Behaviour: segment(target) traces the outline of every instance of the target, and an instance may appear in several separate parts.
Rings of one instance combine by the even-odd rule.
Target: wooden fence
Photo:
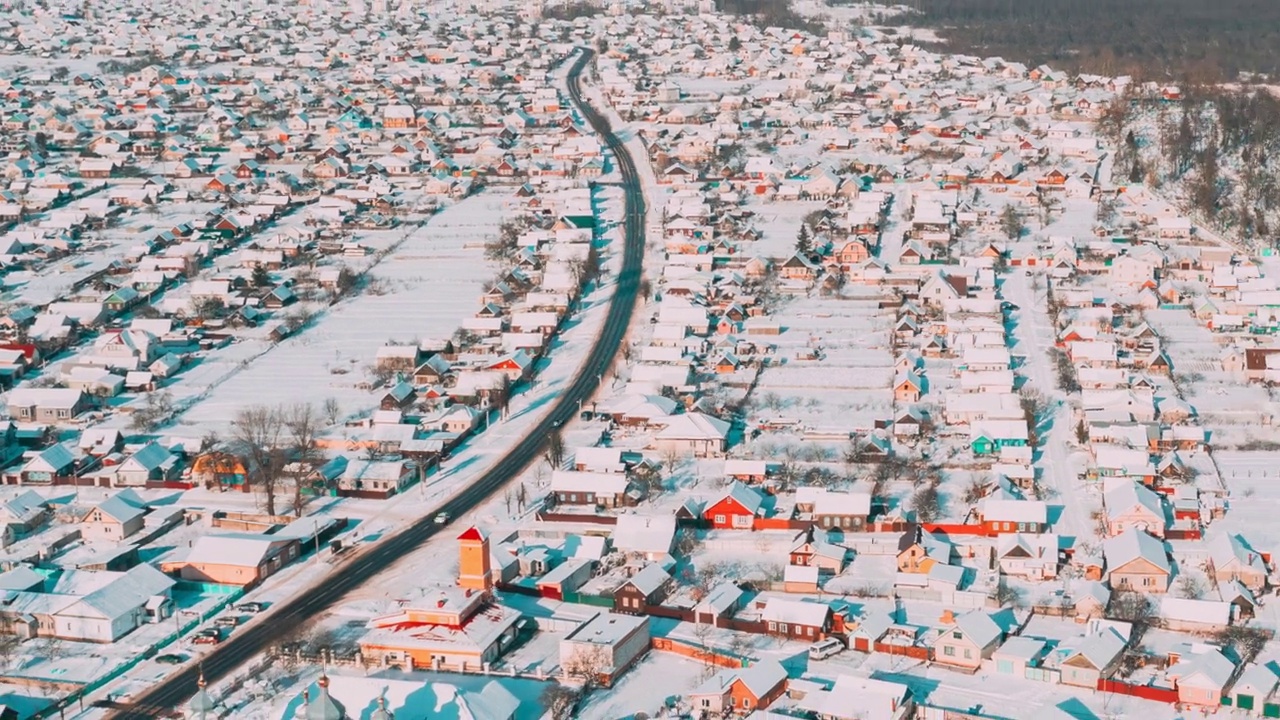
[[[669,638],[652,638],[652,647],[655,651],[672,653],[711,665],[734,669],[746,667],[750,664],[748,659],[724,652]]]
[[[907,646],[876,642],[872,647],[874,652],[893,656],[910,658],[927,661],[931,659],[930,648],[918,646]]]

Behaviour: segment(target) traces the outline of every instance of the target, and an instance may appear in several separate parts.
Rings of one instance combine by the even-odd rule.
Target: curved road
[[[625,338],[637,297],[645,244],[644,197],[634,161],[621,141],[613,133],[607,121],[581,99],[580,74],[594,53],[582,47],[568,74],[568,92],[581,114],[603,138],[622,174],[625,193],[625,236],[623,262],[603,329],[580,371],[544,419],[485,474],[437,508],[457,519],[500,489],[539,456],[550,433],[574,417],[580,404],[591,398]],[[235,634],[204,657],[201,666],[208,681],[219,679],[264,651],[278,639],[337,603],[345,594],[367,582],[441,530],[432,520],[432,512],[354,557],[317,585],[274,607],[266,617]],[[190,665],[156,685],[111,717],[123,720],[151,720],[177,709],[195,692],[199,671],[196,665]]]

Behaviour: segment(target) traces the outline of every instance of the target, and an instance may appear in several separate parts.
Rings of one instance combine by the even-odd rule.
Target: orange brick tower
[[[460,587],[488,592],[492,589],[492,581],[489,544],[487,536],[473,525],[459,536],[459,570],[458,583]]]

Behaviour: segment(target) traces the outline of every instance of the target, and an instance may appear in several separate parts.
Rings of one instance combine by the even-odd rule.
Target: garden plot
[[[750,244],[744,244],[743,253],[773,258],[783,261],[794,254],[796,241],[802,222],[807,215],[826,207],[826,202],[817,200],[807,201],[754,202],[746,206],[757,214],[756,228],[761,232],[760,241]]]
[[[1280,467],[1274,451],[1237,451],[1224,450],[1213,453],[1224,484],[1229,489],[1228,510],[1224,518],[1214,521],[1209,530],[1210,535],[1226,532],[1243,533],[1251,544],[1264,550],[1280,545],[1280,528],[1275,521],[1275,508],[1280,505]]]
[[[75,283],[87,280],[127,254],[130,248],[142,244],[161,231],[184,223],[202,220],[216,203],[164,203],[161,212],[128,211],[114,220],[117,226],[96,233],[84,239],[84,245],[73,255],[53,261],[37,269],[11,272],[5,275],[0,300],[9,303],[41,307],[57,300],[70,292]],[[39,217],[32,225],[38,226],[46,214]],[[67,209],[74,211],[74,204]]]
[[[478,304],[479,291],[492,270],[483,257],[483,241],[495,233],[501,219],[502,196],[496,193],[476,195],[451,206],[411,233],[371,271],[365,293],[333,307],[310,328],[271,347],[264,339],[256,352],[252,347],[206,363],[235,371],[228,377],[212,367],[203,379],[188,372],[178,383],[201,386],[201,380],[218,382],[183,418],[183,425],[195,427],[226,426],[240,408],[254,404],[309,400],[317,403],[331,396],[338,400],[347,414],[372,407],[373,395],[357,386],[366,380],[365,367],[373,362],[375,349],[385,343],[449,337]],[[382,240],[392,247],[391,233],[369,234],[361,242]]]
[[[873,301],[806,298],[796,302],[779,314],[785,330],[775,341],[780,364],[768,366],[761,374],[755,397],[758,416],[768,418],[786,417],[813,429],[842,430],[866,429],[892,413],[893,358],[890,351],[889,332],[893,316],[877,308]],[[821,360],[796,359],[814,350],[820,350]]]

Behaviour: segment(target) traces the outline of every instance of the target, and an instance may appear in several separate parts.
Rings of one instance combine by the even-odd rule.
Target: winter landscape
[[[964,37],[902,24],[938,8],[813,2],[328,2],[147,5],[125,0],[43,1],[0,8],[0,681],[0,718],[438,719],[1075,720],[1280,717],[1280,531],[1272,520],[1280,509],[1280,256],[1266,230],[1280,203],[1259,95],[1206,95],[1205,86],[965,53]]]

